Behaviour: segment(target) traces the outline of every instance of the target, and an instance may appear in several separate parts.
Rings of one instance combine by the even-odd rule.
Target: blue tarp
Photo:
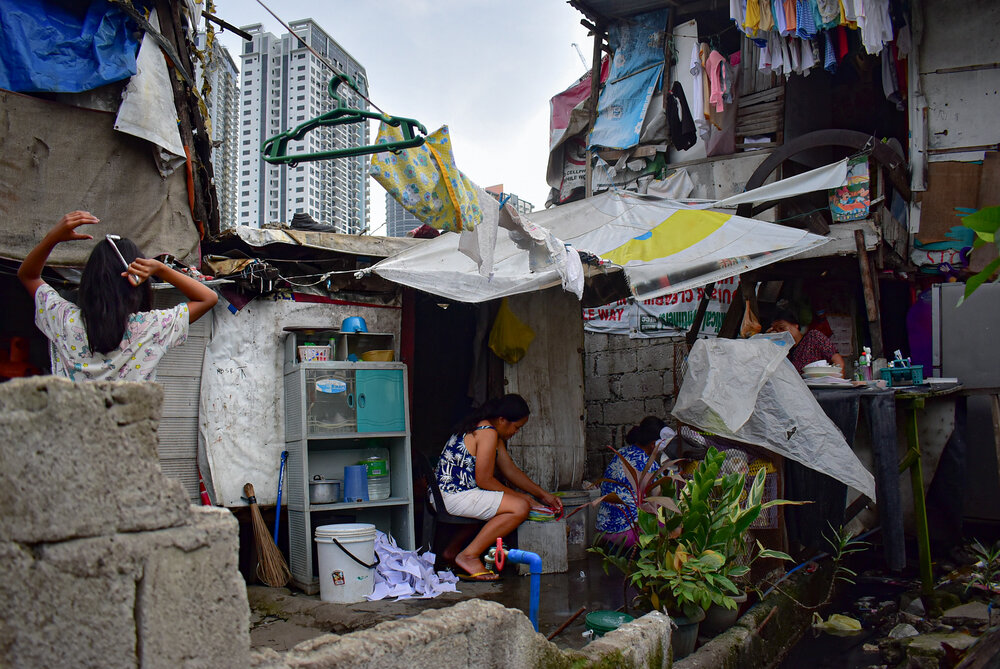
[[[614,54],[607,82],[598,102],[598,115],[589,142],[591,148],[598,147],[625,149],[636,145],[639,141],[642,125],[651,98],[661,79],[664,59],[663,42],[667,16],[667,10],[660,10],[633,17],[613,24],[609,30],[609,42]]]
[[[94,0],[86,7],[73,8],[67,3],[54,0],[1,0],[0,5],[0,88],[21,92],[54,92],[77,93],[130,77],[136,73],[136,59],[140,36],[124,11],[105,0]]]

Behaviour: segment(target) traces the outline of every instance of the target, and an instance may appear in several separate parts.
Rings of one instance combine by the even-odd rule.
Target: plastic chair
[[[427,489],[430,494],[425,496],[422,523],[422,542],[432,551],[438,524],[463,525],[480,524],[484,522],[477,519],[458,516],[453,515],[447,512],[437,481],[434,469],[427,458],[418,454],[414,459],[417,471],[417,476],[423,476],[427,482]],[[433,498],[434,505],[430,504]]]

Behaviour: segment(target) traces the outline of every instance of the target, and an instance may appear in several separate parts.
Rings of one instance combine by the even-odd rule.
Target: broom
[[[291,577],[289,569],[282,554],[275,544],[263,519],[256,500],[252,483],[245,483],[244,488],[244,494],[249,504],[251,513],[256,550],[258,558],[256,573],[259,579],[271,587],[281,587],[287,584]]]

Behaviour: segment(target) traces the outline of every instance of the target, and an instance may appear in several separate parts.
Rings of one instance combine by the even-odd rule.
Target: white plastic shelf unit
[[[369,523],[394,537],[400,547],[411,550],[415,548],[410,450],[409,412],[406,400],[406,367],[401,363],[337,362],[302,362],[297,361],[297,346],[315,335],[291,332],[286,335],[284,375],[285,431],[287,462],[287,492],[290,568],[295,585],[311,595],[319,590],[313,535],[316,526],[341,522]],[[314,504],[309,503],[309,482],[315,475],[343,479],[343,468],[372,455],[388,458],[391,491],[389,498],[375,501]]]

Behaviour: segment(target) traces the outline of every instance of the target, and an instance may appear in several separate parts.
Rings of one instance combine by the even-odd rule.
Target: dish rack
[[[881,378],[888,382],[889,387],[915,385],[919,385],[923,383],[923,365],[917,365],[915,366],[905,366],[885,367],[880,370]]]

